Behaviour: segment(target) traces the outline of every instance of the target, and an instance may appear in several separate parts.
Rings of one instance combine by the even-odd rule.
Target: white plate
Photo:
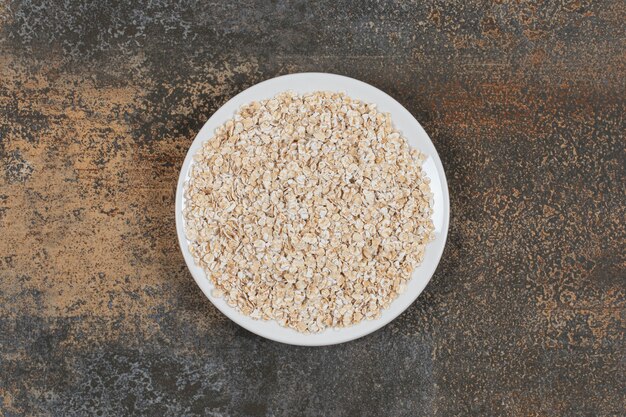
[[[244,328],[263,337],[287,344],[313,346],[330,345],[353,340],[373,332],[390,322],[412,304],[430,280],[440,260],[445,245],[449,222],[449,198],[447,184],[443,168],[435,147],[417,120],[397,101],[382,91],[363,82],[348,77],[324,73],[300,73],[282,76],[262,82],[247,89],[230,100],[214,113],[198,133],[187,154],[181,170],[176,193],[176,224],[179,243],[187,265],[195,281],[209,300],[225,315]],[[423,169],[431,181],[431,188],[434,195],[434,210],[433,219],[436,239],[427,245],[423,262],[413,273],[405,291],[375,320],[365,320],[355,325],[345,328],[329,329],[317,334],[304,334],[281,326],[274,321],[255,320],[244,315],[228,305],[224,300],[211,295],[213,285],[200,267],[196,265],[188,249],[188,244],[184,231],[183,209],[184,205],[183,184],[188,178],[194,154],[201,148],[201,144],[212,137],[215,129],[233,116],[240,106],[247,103],[270,98],[279,93],[289,90],[301,93],[323,90],[330,91],[342,91],[351,97],[370,103],[376,103],[379,111],[390,113],[395,126],[408,141],[411,146],[417,148],[429,156],[423,165]]]

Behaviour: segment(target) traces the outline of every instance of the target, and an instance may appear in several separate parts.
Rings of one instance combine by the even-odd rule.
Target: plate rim
[[[421,294],[432,278],[438,267],[446,245],[449,228],[450,211],[449,192],[445,170],[434,144],[417,119],[397,100],[385,92],[365,82],[343,75],[319,72],[298,72],[279,76],[262,81],[243,90],[225,102],[207,119],[190,144],[180,169],[175,196],[175,215],[178,243],[189,272],[207,299],[223,314],[238,325],[261,337],[282,343],[301,346],[327,346],[351,341],[375,332],[397,318],[409,308]],[[351,329],[354,325],[343,328],[330,328],[321,333],[311,334],[301,333],[291,329],[295,337],[285,337],[266,333],[245,321],[250,318],[224,302],[221,306],[219,302],[214,301],[207,286],[213,285],[204,272],[200,278],[194,270],[197,266],[187,247],[189,243],[184,233],[183,204],[184,185],[193,162],[193,156],[197,151],[196,147],[213,136],[213,132],[207,132],[213,119],[219,119],[226,110],[245,96],[272,83],[278,83],[287,79],[303,78],[307,77],[333,79],[349,83],[370,90],[388,100],[416,124],[429,143],[431,148],[426,154],[433,159],[441,185],[444,210],[443,222],[441,230],[442,241],[435,255],[436,260],[427,278],[405,307],[385,318],[380,317],[373,320],[365,320],[355,326],[368,323],[362,331],[342,337],[340,334],[342,330]],[[328,340],[319,340],[313,336],[325,335],[328,331],[335,334]],[[283,91],[290,91],[288,86],[265,95],[269,98]],[[271,323],[276,321],[253,320],[253,323]],[[310,91],[330,91],[322,87]],[[218,126],[229,118],[226,114],[226,120],[217,122]],[[251,97],[248,101],[259,100]],[[391,304],[398,301],[398,296]],[[412,275],[411,280],[417,278]]]

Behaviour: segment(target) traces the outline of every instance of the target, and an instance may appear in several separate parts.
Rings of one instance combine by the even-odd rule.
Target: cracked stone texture
[[[621,1],[566,0],[557,2],[497,1],[330,1],[212,2],[188,0],[136,2],[26,0],[0,3],[0,416],[426,416],[619,416],[626,410],[625,345],[625,181],[626,5]],[[333,72],[358,78],[388,92],[414,114],[435,142],[448,175],[451,199],[451,229],[442,262],[425,292],[402,316],[378,332],[351,343],[323,348],[292,347],[264,340],[238,327],[215,309],[194,284],[176,244],[173,208],[177,174],[194,135],[217,108],[237,92],[267,78],[299,71]]]

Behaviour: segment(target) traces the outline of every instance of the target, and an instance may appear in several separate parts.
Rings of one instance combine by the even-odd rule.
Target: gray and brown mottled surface
[[[30,1],[0,2],[0,416],[84,416],[157,415],[186,416],[619,416],[626,407],[624,325],[626,314],[624,181],[625,177],[626,5],[621,1],[567,0],[537,4],[521,0],[364,2],[334,1],[211,2],[199,1]],[[239,328],[216,310],[195,285],[178,250],[174,224],[174,194],[178,172],[192,138],[209,116],[232,95],[261,80],[301,70],[331,72],[359,78],[392,94],[418,118],[438,148],[449,179],[452,210],[449,240],[442,262],[425,292],[402,316],[378,332],[351,343],[324,348],[292,347],[264,340]]]

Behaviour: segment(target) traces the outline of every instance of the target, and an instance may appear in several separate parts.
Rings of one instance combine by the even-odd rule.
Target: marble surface
[[[377,2],[323,1],[214,2],[192,1],[24,1],[0,3],[0,416],[482,416],[618,416],[625,410],[625,206],[624,201],[626,64],[625,3],[620,1],[427,1]],[[264,340],[234,325],[205,299],[185,267],[175,236],[174,197],[178,171],[195,133],[220,105],[246,87],[277,75],[305,71],[333,72],[361,79],[389,93],[414,114],[434,141],[447,172],[451,198],[451,230],[442,262],[422,296],[399,318],[376,333],[347,344],[323,348],[292,347]]]

